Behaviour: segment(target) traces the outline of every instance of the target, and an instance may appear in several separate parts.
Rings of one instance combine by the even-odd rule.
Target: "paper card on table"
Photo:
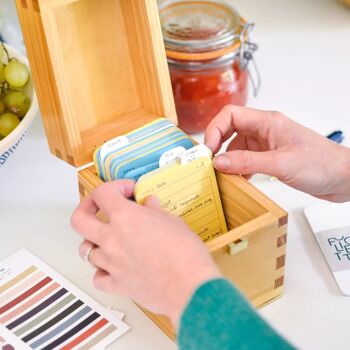
[[[342,294],[346,296],[350,297],[350,215],[350,202],[342,203],[336,203],[322,202],[307,207],[303,210],[324,256]]]
[[[142,176],[136,184],[134,193],[137,203],[143,203],[144,199],[152,194],[156,195],[159,199],[163,209],[178,216],[183,218],[190,228],[197,233],[200,238],[204,241],[214,238],[227,231],[226,225],[221,203],[212,161],[209,157],[201,157],[184,166],[179,162],[161,168]]]
[[[17,349],[22,350],[31,349],[22,342],[14,335],[2,325],[0,323],[0,349],[3,350],[13,350]]]
[[[101,349],[110,344],[128,330],[128,326],[112,313],[107,310],[28,251],[24,249],[19,251],[0,263],[0,324],[18,340],[22,345],[21,349],[28,347],[32,349],[94,349]]]
[[[108,311],[109,310],[117,317],[119,318],[117,319],[123,320],[125,316],[125,313],[122,312],[113,308],[114,307],[108,307]]]

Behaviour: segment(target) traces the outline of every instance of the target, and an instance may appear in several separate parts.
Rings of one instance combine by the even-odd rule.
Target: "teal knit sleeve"
[[[274,331],[253,309],[244,298],[234,287],[230,282],[224,279],[214,279],[200,286],[195,292],[184,311],[181,317],[178,338],[179,350],[272,350],[287,350],[296,349]]]

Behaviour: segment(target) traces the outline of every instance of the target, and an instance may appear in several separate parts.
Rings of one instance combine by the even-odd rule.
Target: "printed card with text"
[[[350,296],[350,215],[350,203],[330,203],[322,202],[322,203],[305,208],[305,214],[312,230],[332,273],[343,295]]]
[[[212,161],[210,157],[202,155],[203,148],[194,151],[201,155],[199,158],[195,159],[191,149],[182,155],[182,158],[176,161],[147,174],[141,177],[135,187],[134,195],[138,203],[142,203],[146,197],[152,194],[156,195],[160,200],[163,209],[178,216],[183,218],[188,225],[203,241],[207,241],[227,232],[227,229]],[[190,155],[191,161],[187,161]]]

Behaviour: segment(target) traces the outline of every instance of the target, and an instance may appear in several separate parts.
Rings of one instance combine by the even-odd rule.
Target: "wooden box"
[[[164,116],[176,123],[176,115],[160,25],[156,0],[16,0],[37,94],[51,153],[78,168],[91,162],[93,151],[105,141],[136,128],[160,116]],[[287,213],[241,177],[218,173],[217,177],[222,201],[229,232],[205,244],[225,276],[238,286],[256,307],[260,307],[281,295],[283,289],[287,223]],[[79,191],[83,198],[102,182],[95,173],[94,167],[90,166],[79,172]],[[144,311],[169,335],[174,337],[173,330],[167,318]]]

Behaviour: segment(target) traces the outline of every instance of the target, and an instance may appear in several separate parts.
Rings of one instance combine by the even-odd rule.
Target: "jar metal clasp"
[[[249,39],[249,34],[253,29],[255,25],[251,22],[245,23],[241,32],[239,36],[240,44],[240,50],[239,54],[240,58],[240,69],[248,71],[249,78],[252,85],[253,91],[254,96],[256,97],[260,89],[261,85],[261,77],[256,63],[253,56],[254,52],[258,49],[258,44],[252,43]],[[248,67],[251,60],[252,64],[252,70]]]

